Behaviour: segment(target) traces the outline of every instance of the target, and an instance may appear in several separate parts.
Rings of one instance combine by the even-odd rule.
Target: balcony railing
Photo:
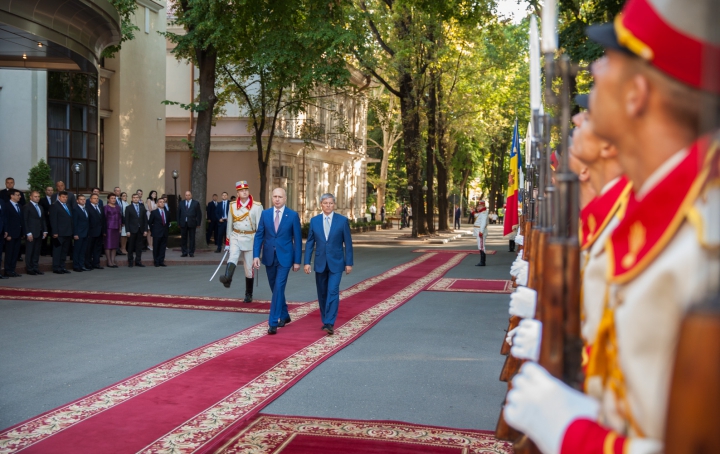
[[[278,120],[275,131],[275,136],[285,138],[298,139],[306,141],[319,142],[327,145],[332,148],[344,150],[357,150],[361,148],[362,144],[362,139],[351,137],[345,134],[337,132],[326,132],[326,124],[304,119],[287,119],[283,118]]]

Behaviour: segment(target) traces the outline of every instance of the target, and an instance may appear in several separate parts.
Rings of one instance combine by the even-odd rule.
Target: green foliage
[[[105,49],[103,51],[101,55],[106,58],[113,57],[116,53],[120,51],[123,42],[134,39],[134,32],[141,30],[131,21],[137,9],[137,4],[135,0],[110,0],[111,4],[117,9],[121,20],[121,41],[117,45],[109,46]]]
[[[175,105],[187,111],[195,112],[195,113],[207,110],[209,104],[205,102],[195,103],[191,103],[187,104],[174,101],[167,100],[163,100],[161,103],[164,105]]]
[[[40,159],[38,163],[29,170],[27,183],[28,187],[31,191],[39,191],[41,195],[44,194],[45,188],[49,186],[54,186],[54,182],[51,176],[51,168],[44,159]]]
[[[171,221],[169,225],[169,234],[173,235],[177,235],[181,233],[181,230],[177,221]]]
[[[571,60],[576,62],[589,63],[602,56],[603,50],[599,45],[588,40],[585,31],[588,25],[608,22],[612,20],[621,10],[625,0],[560,0],[559,5],[559,43],[564,52],[568,54]]]

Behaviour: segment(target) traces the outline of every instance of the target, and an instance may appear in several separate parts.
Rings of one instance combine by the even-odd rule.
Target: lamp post
[[[76,162],[73,166],[72,168],[74,173],[75,184],[75,188],[76,196],[79,192],[79,184],[78,179],[79,175],[83,168],[83,167],[82,163],[78,162]]]
[[[427,195],[428,187],[425,183],[421,188],[423,192],[423,197],[420,203],[423,203],[423,199],[425,202],[425,209],[427,210],[429,206],[427,202]],[[434,225],[431,225],[434,223],[433,214],[426,211],[426,218],[429,222],[428,223],[430,230],[430,231],[434,231]]]
[[[177,191],[177,179],[179,175],[179,173],[177,170],[173,170],[172,172],[172,176],[174,180],[174,192],[176,200],[177,203],[179,201]]]

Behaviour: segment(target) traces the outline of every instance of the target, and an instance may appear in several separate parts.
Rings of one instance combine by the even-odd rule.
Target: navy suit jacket
[[[332,221],[330,230],[327,241],[325,238],[324,229],[324,215],[321,214],[311,218],[310,223],[308,237],[305,250],[305,265],[310,264],[313,247],[315,248],[315,257],[314,270],[317,272],[324,272],[326,267],[333,273],[340,273],[345,270],[345,266],[353,266],[353,254],[351,234],[348,219],[344,216],[337,213],[333,213]]]
[[[103,235],[105,228],[105,223],[103,206],[99,203],[98,205],[99,213],[89,202],[85,204],[85,208],[88,214],[89,224],[88,237],[100,237]]]
[[[25,234],[24,224],[24,220],[21,206],[19,206],[21,211],[18,213],[10,201],[8,201],[3,203],[4,231],[8,233],[8,235],[14,239],[20,238],[21,236]]]
[[[218,221],[224,218],[228,218],[229,211],[231,203],[234,203],[229,200],[224,201],[227,204],[223,213],[223,200],[219,200],[216,209],[215,216],[215,220]]]
[[[217,216],[217,207],[213,201],[210,201],[207,206],[206,209],[207,219],[213,222],[217,221],[219,219]],[[220,201],[217,201],[218,205],[220,204]]]
[[[82,208],[77,204],[72,211],[73,215],[72,219],[73,231],[73,235],[80,238],[84,238],[88,237],[90,228],[89,211],[87,216],[83,213]],[[85,207],[86,212],[88,211],[87,204]]]
[[[163,226],[163,220],[160,211],[160,207],[150,213],[150,217],[148,221],[148,225],[153,238],[168,237],[169,235],[169,225],[170,221],[169,216],[169,212],[166,210],[164,210],[165,219],[165,223]]]
[[[302,239],[300,221],[298,213],[285,206],[278,232],[275,232],[274,223],[275,207],[267,209],[262,212],[254,240],[253,257],[258,258],[263,250],[262,263],[267,266],[271,266],[276,255],[280,265],[289,269],[294,264],[300,264],[302,259]]]

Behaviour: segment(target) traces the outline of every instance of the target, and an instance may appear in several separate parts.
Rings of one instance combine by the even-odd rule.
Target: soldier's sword
[[[221,268],[226,257],[227,257],[228,251],[225,251],[225,252],[217,268],[213,274],[209,281],[212,281],[217,273],[220,269]]]

